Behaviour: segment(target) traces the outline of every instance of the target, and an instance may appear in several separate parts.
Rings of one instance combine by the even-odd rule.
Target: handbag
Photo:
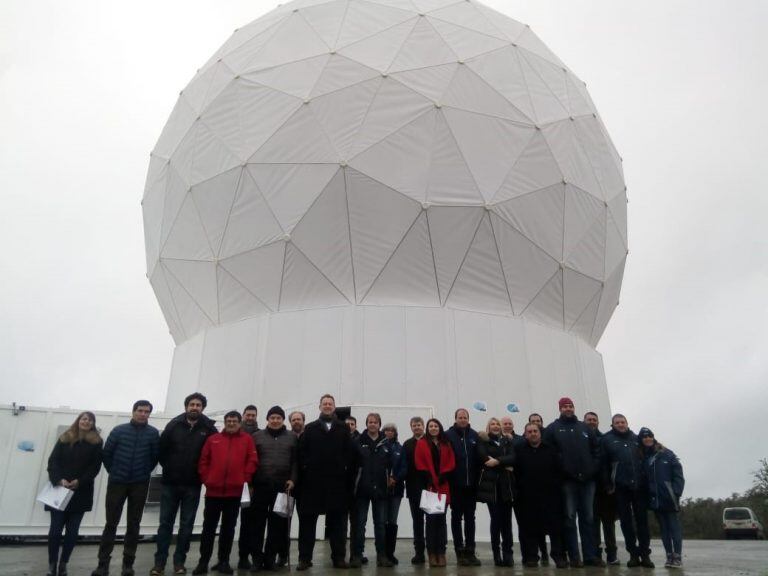
[[[241,508],[247,508],[250,506],[251,502],[249,487],[247,481],[243,485],[240,504]]]
[[[290,496],[290,494],[286,492],[279,492],[276,496],[272,511],[277,515],[284,518],[291,518],[294,509],[295,501],[294,497]]]
[[[36,500],[51,508],[61,511],[65,511],[74,494],[74,491],[59,485],[60,486],[54,486],[49,482],[47,482],[37,497]]]
[[[446,501],[446,496],[438,493],[427,490],[422,490],[420,501],[420,509],[427,514],[441,514],[445,513]]]

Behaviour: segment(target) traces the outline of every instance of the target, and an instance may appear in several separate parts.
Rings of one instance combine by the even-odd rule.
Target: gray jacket
[[[292,480],[296,484],[298,476],[298,463],[297,454],[298,440],[295,434],[283,427],[277,436],[273,436],[268,429],[262,429],[252,435],[258,455],[259,465],[253,479],[253,484],[266,485],[281,490],[287,480]]]

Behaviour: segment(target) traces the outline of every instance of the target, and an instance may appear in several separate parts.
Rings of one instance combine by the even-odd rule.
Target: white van
[[[763,527],[752,510],[746,507],[733,507],[723,509],[723,528],[726,539],[730,539],[740,537],[750,537],[756,539],[764,539],[764,531]]]

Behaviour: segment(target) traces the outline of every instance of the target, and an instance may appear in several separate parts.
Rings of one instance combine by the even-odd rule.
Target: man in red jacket
[[[242,416],[236,411],[229,411],[224,418],[224,431],[209,436],[203,448],[198,466],[200,478],[206,487],[203,528],[201,538],[199,563],[193,571],[194,576],[208,573],[208,564],[212,555],[216,529],[221,518],[221,525],[218,550],[218,563],[210,568],[224,574],[234,574],[229,561],[244,484],[251,484],[253,475],[258,466],[258,458],[252,437],[241,430]]]

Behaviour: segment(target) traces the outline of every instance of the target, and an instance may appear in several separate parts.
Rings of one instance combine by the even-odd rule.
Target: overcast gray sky
[[[768,118],[764,104],[768,88],[768,3],[758,0],[618,2],[614,0],[489,0],[485,3],[529,25],[572,70],[584,80],[623,158],[629,197],[630,251],[620,304],[598,348],[603,355],[613,410],[625,413],[634,429],[646,424],[683,459],[691,496],[722,496],[748,488],[759,459],[768,456],[768,433],[764,415],[768,401],[768,192]],[[174,347],[146,277],[140,203],[149,155],[181,88],[233,30],[276,6],[272,1],[177,0],[120,2],[103,0],[4,0],[0,5],[0,295],[0,403],[124,409],[139,395],[162,405]]]

